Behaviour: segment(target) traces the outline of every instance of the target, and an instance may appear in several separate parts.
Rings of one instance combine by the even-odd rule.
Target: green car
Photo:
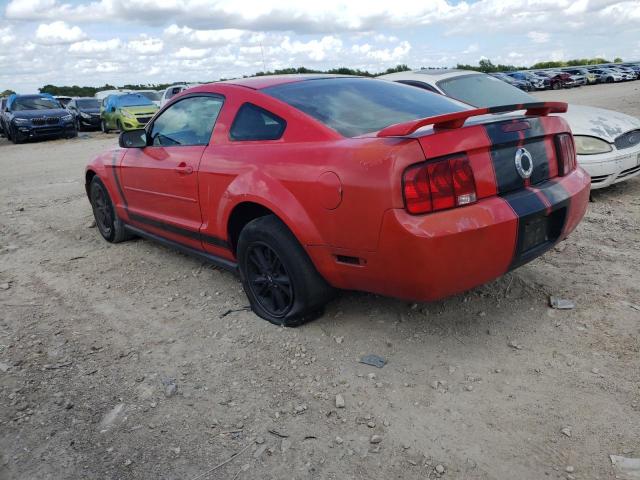
[[[114,130],[124,131],[142,128],[150,121],[154,114],[158,111],[159,107],[143,95],[135,93],[127,93],[129,94],[111,95],[105,98],[101,106],[101,128],[104,133]]]

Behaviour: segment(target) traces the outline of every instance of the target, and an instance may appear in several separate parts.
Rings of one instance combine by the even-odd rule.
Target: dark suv
[[[59,137],[71,138],[77,135],[73,114],[67,110],[55,99],[51,96],[46,94],[18,95],[13,94],[8,98],[3,117],[4,127],[7,137],[15,143],[21,143],[28,139]]]
[[[96,129],[100,128],[101,123],[100,110],[100,103],[98,99],[91,97],[83,97],[79,98],[74,98],[68,103],[66,107],[74,116],[77,130],[79,131],[83,128],[91,128]]]

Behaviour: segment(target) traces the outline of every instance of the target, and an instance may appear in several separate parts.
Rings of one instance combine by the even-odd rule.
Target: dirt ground
[[[572,236],[546,255],[490,284],[443,302],[416,305],[364,293],[344,292],[328,307],[323,317],[298,329],[277,328],[243,309],[248,305],[237,277],[145,240],[108,245],[90,225],[92,214],[83,189],[83,167],[90,157],[116,142],[116,136],[90,132],[77,139],[14,145],[0,141],[0,479],[178,479],[182,480],[237,479],[610,479],[617,478],[609,454],[640,457],[640,178],[594,193],[587,216]],[[640,116],[639,82],[543,93],[541,97],[605,106]],[[575,301],[576,309],[562,311],[548,308],[549,294]],[[381,370],[357,362],[363,354],[383,355],[389,361]],[[336,394],[344,398],[345,408],[336,408]]]

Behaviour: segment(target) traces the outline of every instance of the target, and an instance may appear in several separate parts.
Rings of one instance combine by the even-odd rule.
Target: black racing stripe
[[[503,199],[506,200],[518,217],[520,218],[546,211],[546,204],[531,190],[525,189],[503,196]]]
[[[555,180],[550,180],[536,186],[547,199],[551,206],[552,210],[565,206],[570,202],[570,195],[562,185]]]
[[[149,218],[145,216],[129,212],[129,218],[133,221],[147,225],[172,233],[188,238],[195,239],[214,246],[230,250],[229,243],[222,239],[195,231],[186,229]]]
[[[518,217],[517,237],[515,250],[509,270],[516,268],[527,263],[550,249],[560,237],[566,218],[566,208],[562,208],[564,200],[555,205],[551,200],[558,192],[549,181],[546,188],[550,195],[545,197],[550,200],[553,211],[547,215],[547,205],[539,196],[535,190],[525,189],[503,196]],[[526,234],[529,223],[540,219],[542,217],[546,217],[548,240],[532,248],[526,249]]]
[[[118,174],[118,166],[116,163],[119,153],[118,151],[114,151],[112,157],[112,162],[111,167],[114,177],[115,182],[120,196],[123,202],[124,209],[127,211],[128,209],[128,204],[121,185]]]
[[[563,187],[555,181],[543,182],[540,188],[524,190],[502,197],[507,201],[518,217],[517,241],[514,255],[509,270],[513,269],[525,264],[541,255],[553,247],[561,237],[568,217],[568,209],[570,201],[570,197]],[[526,242],[528,225],[538,223],[542,218],[545,223],[546,227],[546,241],[532,247],[526,246],[532,242]],[[550,204],[550,212],[547,211],[547,204],[540,198],[539,194],[543,195]]]
[[[550,172],[549,160],[546,147],[544,142],[544,138],[536,140],[525,140],[522,146],[528,150],[532,157],[533,161],[533,171],[529,180],[531,184],[536,184],[549,178]]]
[[[533,159],[533,172],[529,181],[533,184],[543,181],[549,177],[549,160],[545,144],[545,132],[539,118],[518,118],[505,121],[492,123],[484,125],[487,135],[491,142],[490,154],[496,176],[498,195],[525,188],[525,181],[518,173],[515,166],[515,156],[518,148],[523,147],[529,151]],[[507,125],[526,122],[530,127],[520,130],[510,131]]]

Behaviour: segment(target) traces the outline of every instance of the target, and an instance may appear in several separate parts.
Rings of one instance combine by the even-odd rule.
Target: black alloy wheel
[[[92,184],[91,193],[91,202],[97,227],[104,238],[109,240],[113,237],[114,223],[114,215],[111,203],[109,199],[104,186],[100,183]]]
[[[274,215],[268,215],[251,220],[240,232],[237,245],[238,268],[244,289],[253,310],[257,315],[274,324],[290,327],[296,327],[320,315],[324,306],[333,296],[335,292],[318,272],[303,247],[286,225]]]
[[[291,310],[294,302],[294,294],[290,276],[276,252],[263,242],[257,242],[249,246],[246,259],[246,270],[249,286],[261,306],[273,317],[282,318]]]

